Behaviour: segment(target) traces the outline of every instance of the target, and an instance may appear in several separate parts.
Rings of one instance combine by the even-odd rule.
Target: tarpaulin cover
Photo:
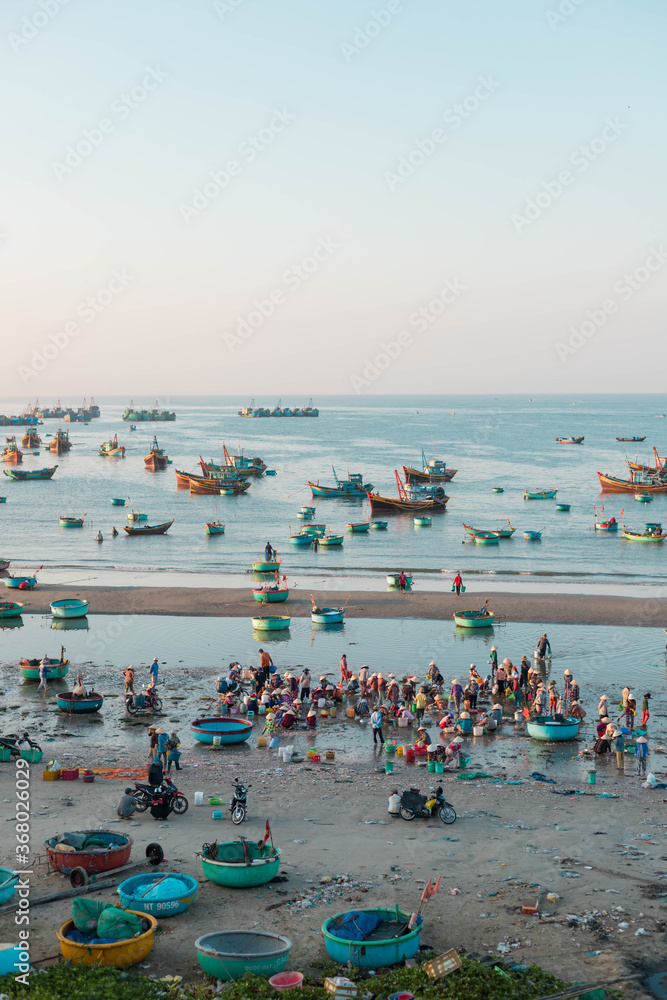
[[[352,941],[362,941],[383,922],[383,918],[378,914],[359,911],[348,911],[340,916],[338,920],[328,928],[330,933],[339,938]]]

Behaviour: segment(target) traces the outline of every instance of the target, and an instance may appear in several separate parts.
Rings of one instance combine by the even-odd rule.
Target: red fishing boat
[[[396,498],[382,496],[378,493],[367,492],[372,514],[378,511],[409,512],[430,509],[439,509],[444,510],[449,498],[441,486],[425,486],[413,484],[404,485],[396,469],[395,474],[398,493]]]

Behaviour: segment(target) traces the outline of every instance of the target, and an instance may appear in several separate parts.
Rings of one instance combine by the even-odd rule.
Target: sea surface
[[[667,547],[627,542],[619,536],[593,532],[595,509],[635,527],[649,520],[667,522],[667,496],[658,497],[648,506],[637,504],[631,495],[600,494],[596,470],[624,477],[626,454],[647,461],[654,443],[661,454],[667,453],[667,403],[662,396],[532,396],[324,397],[313,402],[321,409],[319,418],[243,419],[236,412],[251,400],[240,397],[169,397],[158,402],[178,414],[175,423],[139,424],[135,433],[120,419],[128,399],[97,399],[103,415],[87,424],[64,423],[74,444],[70,453],[54,459],[47,451],[25,455],[23,469],[57,464],[59,468],[51,482],[14,483],[2,476],[7,503],[0,505],[0,556],[12,559],[14,571],[44,565],[47,582],[130,580],[129,573],[149,584],[151,574],[208,575],[217,582],[242,582],[252,560],[260,557],[268,539],[278,549],[287,576],[310,577],[332,586],[344,575],[385,587],[385,573],[404,570],[415,575],[415,586],[426,589],[460,570],[467,581],[509,587],[528,583],[543,590],[567,588],[584,591],[661,594],[667,579]],[[434,513],[431,527],[415,528],[411,515],[387,515],[389,531],[346,536],[342,549],[312,551],[288,545],[290,530],[298,530],[297,512],[302,504],[315,503],[316,519],[343,533],[347,522],[369,517],[366,500],[311,500],[308,480],[333,483],[332,465],[340,477],[358,471],[383,494],[396,495],[394,469],[421,463],[421,449],[459,470],[446,490],[451,498],[445,512]],[[236,497],[193,496],[176,486],[174,468],[196,472],[199,456],[221,462],[223,441],[230,452],[261,457],[277,475],[253,480],[247,495]],[[165,537],[132,538],[121,531],[126,511],[110,505],[111,497],[123,497],[157,523],[173,518],[174,525]],[[518,532],[495,548],[469,542],[461,523],[491,530],[509,519]],[[154,432],[173,463],[166,471],[152,475],[143,465]],[[555,501],[523,501],[523,490],[558,487],[558,499],[572,504],[571,512],[556,512]],[[116,432],[127,450],[124,460],[98,457],[97,447]],[[60,528],[59,514],[86,514],[83,530]],[[225,536],[207,537],[203,526],[213,518],[226,523]],[[0,399],[0,413],[19,413],[26,401]],[[582,446],[557,445],[556,436],[583,435]],[[618,443],[615,436],[647,435],[640,446]],[[54,433],[60,421],[47,419],[39,429],[42,436]],[[541,542],[525,541],[523,529],[543,530]],[[283,398],[282,406],[307,405],[307,398]],[[153,399],[134,397],[136,406],[152,406]],[[274,406],[278,399],[255,399],[257,405]],[[81,399],[62,399],[63,405],[80,405]],[[100,529],[105,537],[102,546],[93,540]],[[491,492],[496,484],[505,488],[503,495]],[[112,524],[121,532],[112,539]]]

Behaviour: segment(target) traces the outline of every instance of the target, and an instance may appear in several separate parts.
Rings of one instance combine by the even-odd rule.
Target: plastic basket
[[[61,776],[61,770],[60,769],[56,770],[43,770],[42,775],[43,780],[48,781],[53,781],[60,780]]]
[[[431,979],[440,979],[457,969],[461,967],[461,960],[455,949],[450,950],[423,964],[422,968]]]
[[[310,759],[311,759],[311,762],[317,763],[321,762],[321,758],[320,754],[313,754]]]
[[[77,780],[79,777],[79,771],[78,767],[73,769],[61,769],[61,780]]]

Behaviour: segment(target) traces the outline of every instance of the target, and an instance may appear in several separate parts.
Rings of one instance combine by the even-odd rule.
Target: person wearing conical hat
[[[608,715],[608,699],[605,693],[600,698],[598,705],[598,711],[600,718]]]
[[[490,653],[491,671],[492,680],[496,679],[495,678],[495,674],[498,666],[498,656],[496,647],[492,645]]]
[[[307,727],[310,729],[317,729],[317,714],[314,709],[311,708],[308,713],[306,721]]]

